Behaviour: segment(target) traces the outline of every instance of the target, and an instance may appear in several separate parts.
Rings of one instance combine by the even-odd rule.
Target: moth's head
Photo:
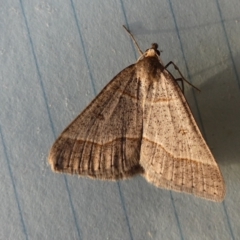
[[[157,58],[162,65],[163,65],[163,63],[160,57],[160,52],[162,52],[158,50],[158,44],[156,43],[152,43],[152,44],[151,48],[147,49],[143,54],[143,55],[140,56],[137,62],[143,59],[148,57],[152,57]]]
[[[158,49],[158,44],[156,43],[152,43],[152,44],[151,48],[147,49],[144,54],[145,57],[155,57],[159,58],[160,56],[160,51]]]

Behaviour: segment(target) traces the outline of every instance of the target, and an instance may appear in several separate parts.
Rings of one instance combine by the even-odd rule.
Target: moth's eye
[[[156,43],[152,43],[152,47],[150,48],[157,50],[158,48],[158,44]]]
[[[160,51],[158,49],[158,44],[156,43],[152,43],[152,45],[150,49],[153,49],[158,56],[160,56]]]

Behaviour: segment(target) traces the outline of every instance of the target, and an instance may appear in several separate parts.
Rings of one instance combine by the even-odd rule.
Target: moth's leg
[[[184,86],[183,79],[182,78],[178,78],[174,80],[177,81],[181,82],[182,90],[181,88],[183,95],[184,93]]]
[[[181,72],[177,66],[174,62],[170,61],[164,68],[166,69],[168,66],[172,64],[174,66],[175,70],[177,70],[181,77],[181,79],[188,83],[188,84],[200,92],[200,89],[199,89],[192,84],[184,78],[183,74]]]

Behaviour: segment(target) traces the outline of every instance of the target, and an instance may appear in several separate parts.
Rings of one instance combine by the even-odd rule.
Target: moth
[[[225,184],[220,170],[196,123],[183,93],[183,80],[195,88],[192,84],[185,79],[175,64],[171,62],[164,66],[156,42],[143,53],[129,30],[124,26],[134,41],[141,55],[137,62],[129,66],[116,75],[81,114],[65,129],[52,146],[49,156],[49,162],[53,171],[81,175],[99,179],[110,180],[126,179],[140,173],[151,183],[160,188],[193,194],[198,197],[214,201],[223,201],[225,194]],[[176,80],[166,68],[172,64],[182,77]],[[181,81],[182,89],[176,81]]]

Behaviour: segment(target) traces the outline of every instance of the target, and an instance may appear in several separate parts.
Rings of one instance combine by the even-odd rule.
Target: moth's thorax
[[[145,57],[144,57],[135,64],[138,77],[142,79],[147,79],[151,78],[152,79],[157,78],[157,76],[161,74],[162,71],[163,73],[164,67],[161,63],[158,57],[154,56],[147,56]]]
[[[144,53],[144,57],[154,57],[158,58],[158,56],[155,49],[149,48],[151,49],[149,49]]]

